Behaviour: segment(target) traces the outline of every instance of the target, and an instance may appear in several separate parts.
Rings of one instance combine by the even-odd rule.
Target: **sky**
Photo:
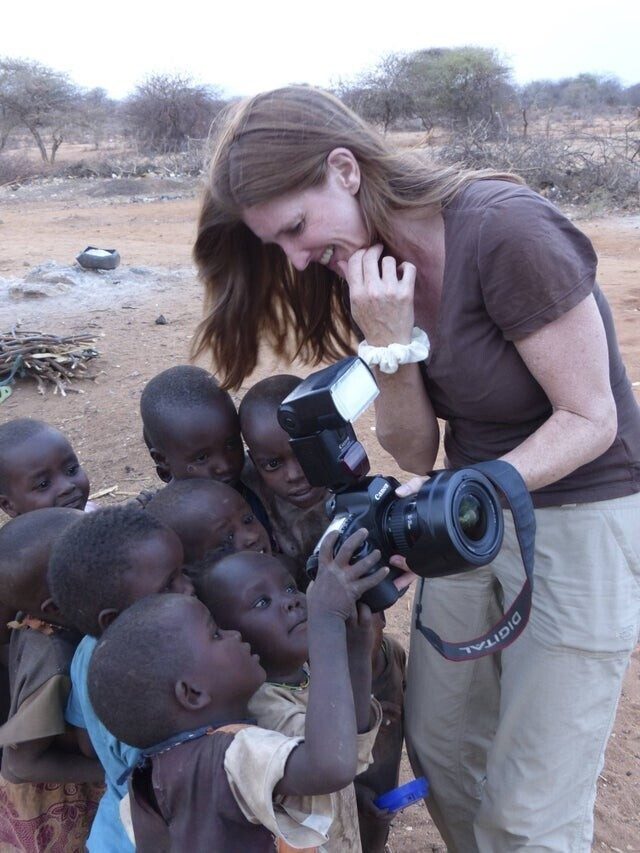
[[[472,45],[494,49],[511,68],[516,84],[536,79],[560,79],[586,72],[615,75],[625,86],[640,82],[640,0],[533,0],[523,3],[489,0],[456,0],[431,4],[425,0],[295,0],[204,0],[108,0],[95,6],[83,0],[4,0],[0,28],[0,57],[29,58],[68,74],[75,83],[86,88],[102,87],[114,98],[126,97],[149,73],[180,72],[201,83],[219,86],[225,96],[245,95],[291,83],[329,86],[340,78],[348,79],[373,66],[380,57],[391,52],[405,53],[424,48]]]

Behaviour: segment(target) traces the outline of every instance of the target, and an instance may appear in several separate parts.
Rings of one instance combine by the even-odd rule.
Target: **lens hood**
[[[491,482],[479,471],[472,469],[461,469],[454,471],[435,471],[415,497],[412,507],[404,510],[405,532],[408,548],[406,555],[408,566],[421,577],[437,577],[457,573],[471,568],[488,564],[497,556],[503,540],[504,526],[501,504],[496,491]]]

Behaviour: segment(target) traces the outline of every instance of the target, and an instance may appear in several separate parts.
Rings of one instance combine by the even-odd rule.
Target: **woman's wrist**
[[[388,374],[396,373],[401,365],[419,362],[427,359],[430,351],[430,343],[426,332],[418,327],[413,327],[410,343],[406,344],[394,342],[386,346],[373,346],[366,339],[360,343],[358,349],[358,355],[369,367],[376,366],[383,372]]]

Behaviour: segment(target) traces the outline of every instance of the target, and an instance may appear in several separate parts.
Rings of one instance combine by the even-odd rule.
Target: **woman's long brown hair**
[[[315,364],[323,360],[335,360],[352,351],[353,329],[345,286],[339,277],[320,264],[310,264],[302,273],[294,268],[278,245],[263,244],[242,221],[242,210],[291,192],[320,184],[324,180],[327,156],[336,147],[348,147],[359,163],[361,175],[359,199],[371,242],[379,241],[392,248],[392,222],[397,211],[422,208],[427,212],[441,209],[464,185],[475,179],[499,178],[519,181],[515,176],[484,170],[480,172],[431,165],[416,151],[391,149],[383,137],[329,93],[302,85],[266,92],[232,106],[217,122],[215,143],[199,219],[194,256],[205,291],[205,315],[195,334],[192,356],[211,351],[223,388],[237,388],[256,367],[261,343],[269,345],[278,355]]]

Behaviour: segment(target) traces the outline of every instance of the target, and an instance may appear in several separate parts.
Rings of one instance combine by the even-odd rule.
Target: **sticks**
[[[54,394],[60,392],[62,396],[66,396],[67,391],[83,392],[70,386],[73,378],[81,378],[87,369],[86,363],[99,355],[98,351],[90,345],[96,343],[96,338],[87,333],[61,337],[36,331],[32,332],[25,332],[14,329],[10,332],[0,334],[0,385],[9,384],[16,377],[32,376],[37,381],[39,393],[45,394],[47,383],[54,384]]]

